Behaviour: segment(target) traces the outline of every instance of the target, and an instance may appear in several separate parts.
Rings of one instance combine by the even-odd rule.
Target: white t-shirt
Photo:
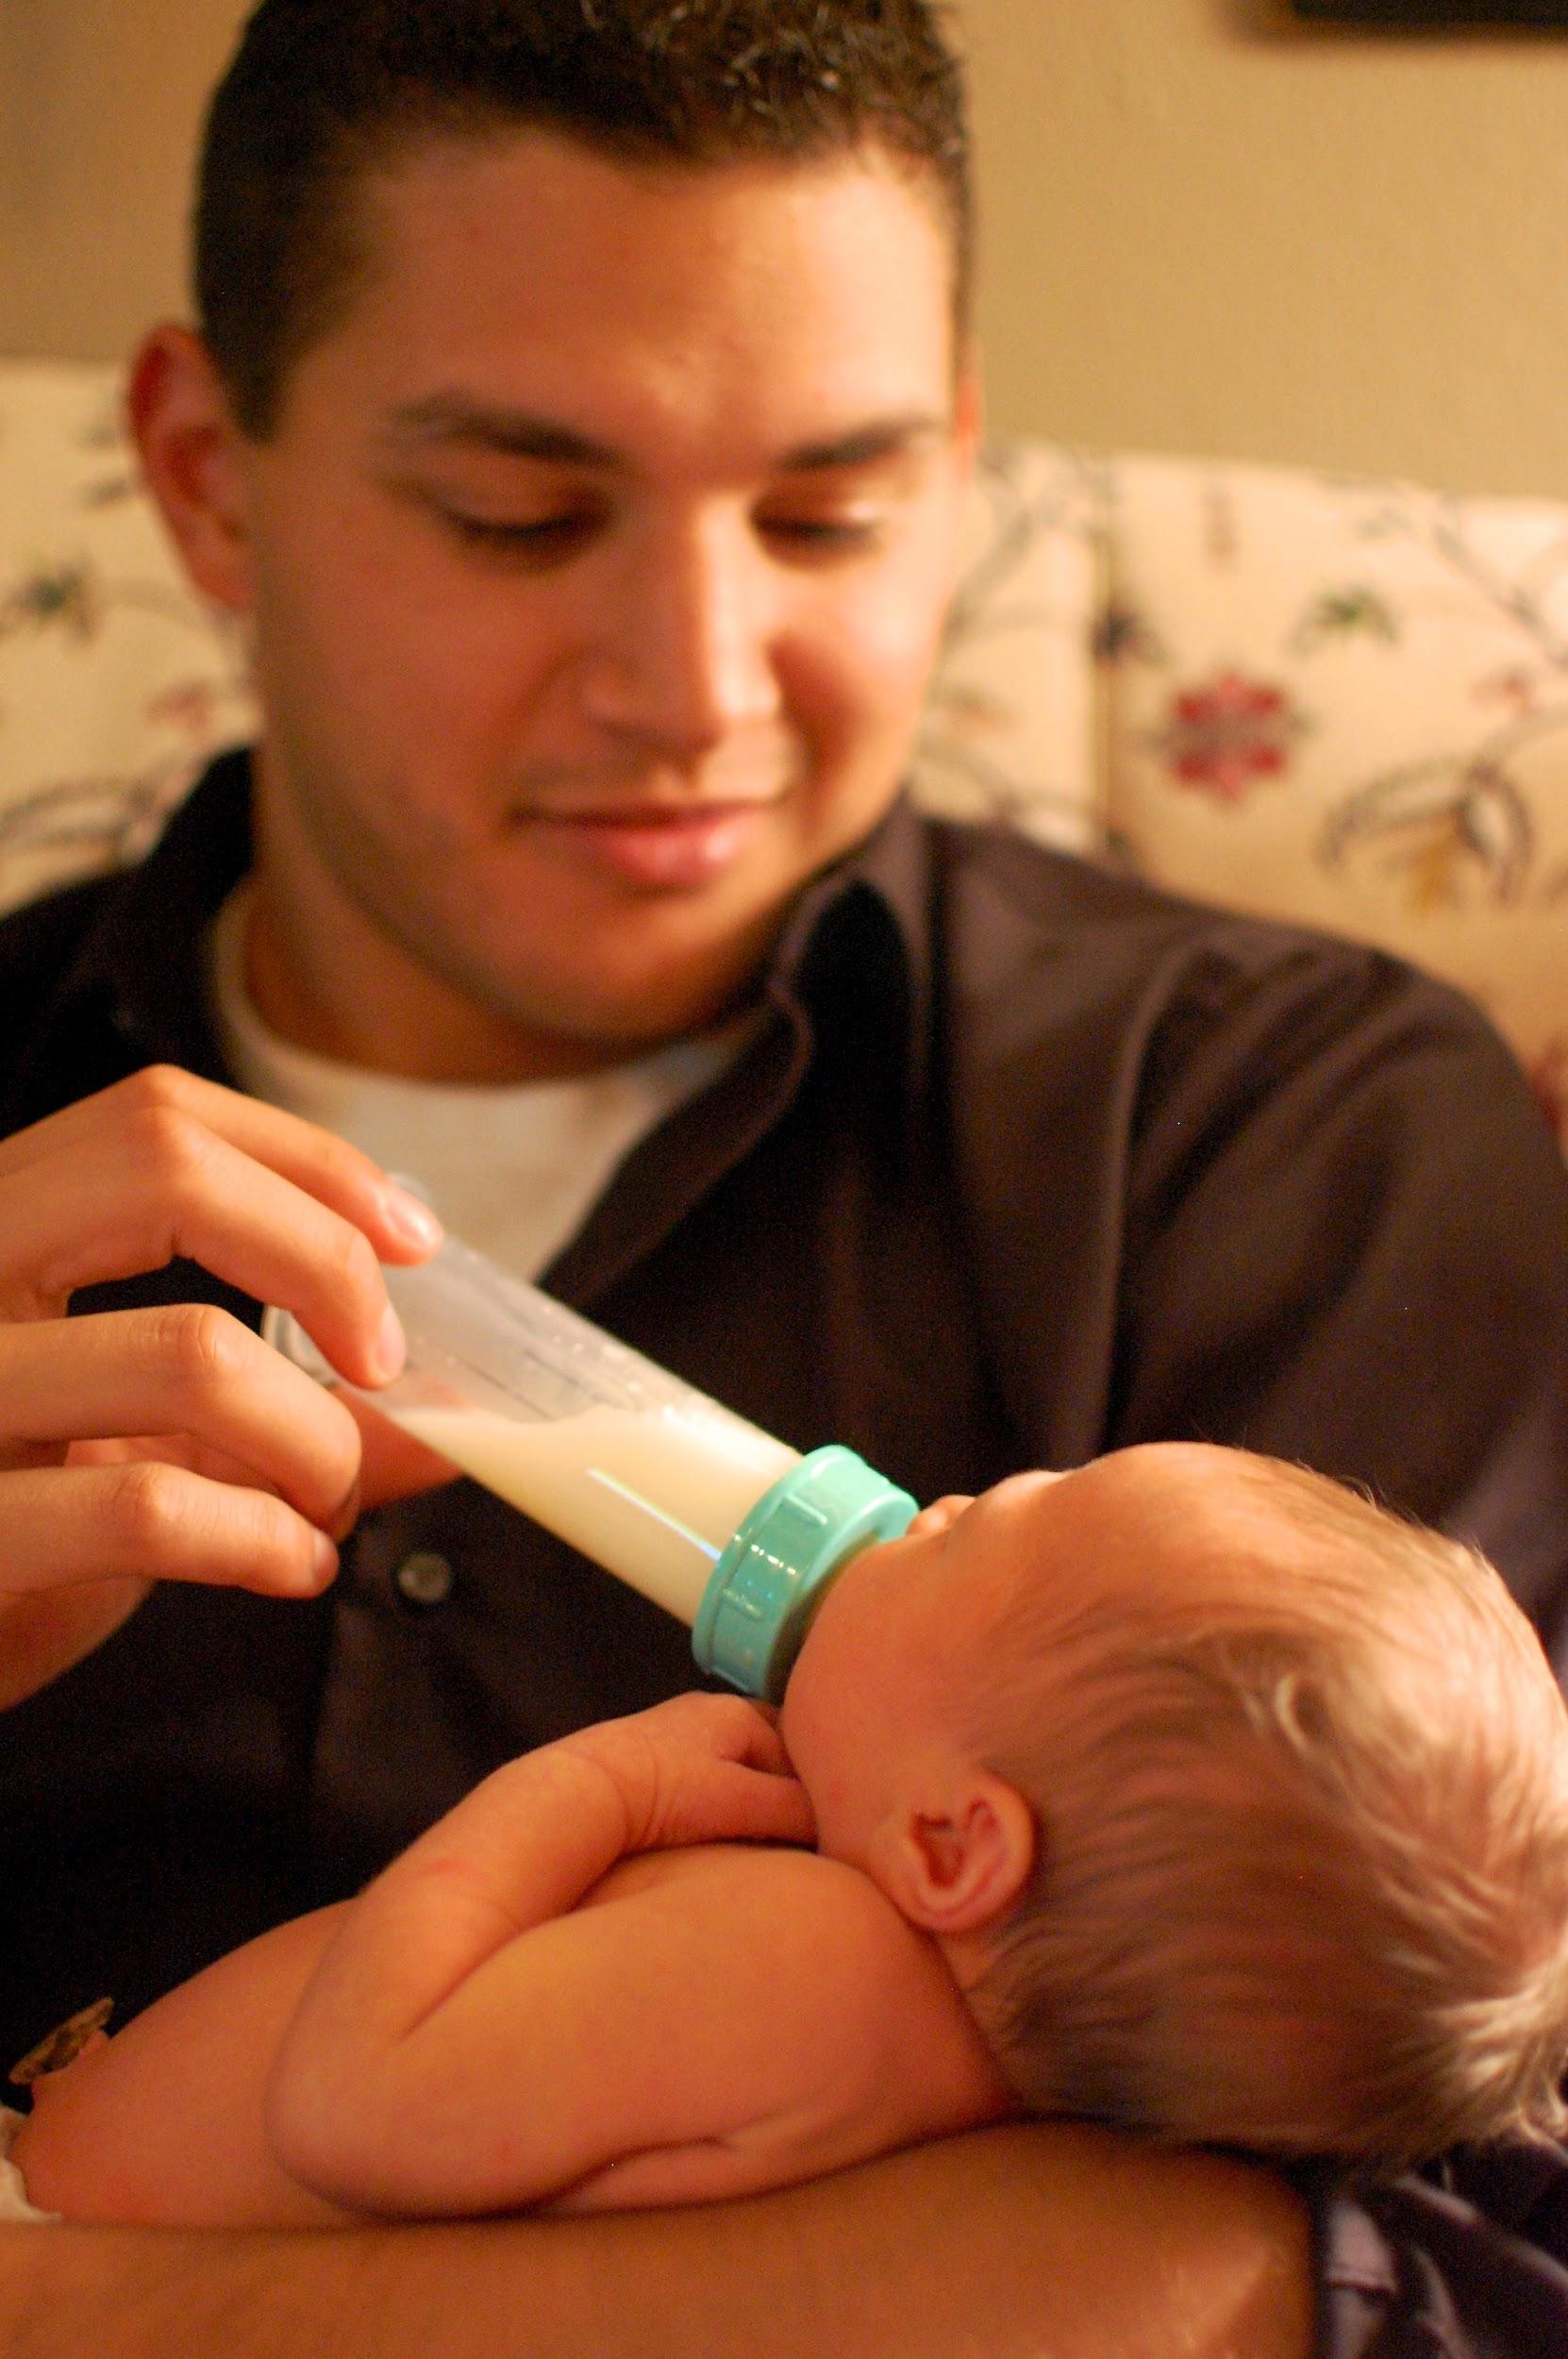
[[[572,1238],[628,1152],[680,1104],[708,1086],[736,1058],[753,1028],[749,1016],[587,1079],[511,1084],[450,1084],[412,1080],[344,1064],[288,1044],[262,1023],[246,989],[243,952],[248,888],[242,882],[220,911],[209,938],[209,974],[212,1018],[228,1068],[244,1091],[348,1139],[388,1170],[416,1180],[448,1230],[521,1278],[533,1280]]]

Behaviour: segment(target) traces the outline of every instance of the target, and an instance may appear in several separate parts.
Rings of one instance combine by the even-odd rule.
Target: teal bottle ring
[[[701,1598],[692,1644],[698,1665],[751,1697],[778,1703],[825,1583],[851,1556],[868,1545],[901,1535],[918,1510],[916,1501],[843,1446],[829,1445],[811,1452],[758,1500],[722,1553]]]

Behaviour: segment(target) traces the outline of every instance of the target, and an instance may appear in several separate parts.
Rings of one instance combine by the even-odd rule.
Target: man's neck
[[[409,960],[381,945],[367,926],[353,943],[335,943],[333,967],[357,977],[353,1001],[322,991],[311,960],[296,954],[295,933],[260,874],[254,880],[245,913],[242,971],[247,995],[263,1023],[285,1043],[342,1064],[409,1079],[484,1086],[585,1078],[644,1055],[654,1044],[591,1041],[526,1029],[500,1013],[465,1001],[440,980],[410,975]]]

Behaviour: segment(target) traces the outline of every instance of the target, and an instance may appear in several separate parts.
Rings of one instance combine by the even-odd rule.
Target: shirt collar
[[[176,811],[145,860],[119,878],[83,936],[60,984],[59,1001],[100,999],[117,1031],[149,1062],[171,1062],[219,1079],[222,1063],[206,1012],[203,946],[211,920],[250,862],[250,776],[248,752],[237,747],[218,757]]]
[[[851,956],[858,962],[858,990],[880,1003],[884,1018],[898,1017],[905,1035],[903,1046],[915,1061],[908,1075],[912,1085],[921,1079],[920,1046],[926,1037],[932,978],[931,898],[932,851],[930,832],[901,795],[867,838],[804,890],[788,918],[772,961],[770,979],[788,988],[808,989],[812,972],[823,959],[825,939],[836,926],[845,928]]]

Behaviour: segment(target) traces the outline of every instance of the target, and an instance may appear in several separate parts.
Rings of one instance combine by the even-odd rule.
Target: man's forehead
[[[671,281],[753,283],[783,265],[789,279],[770,291],[782,298],[805,276],[852,260],[867,298],[903,291],[912,274],[926,277],[916,247],[927,247],[934,287],[945,306],[953,288],[952,241],[931,176],[875,143],[821,156],[688,162],[621,156],[553,131],[525,127],[489,134],[431,134],[404,144],[351,176],[351,210],[344,220],[365,285],[400,278],[423,258],[444,269],[461,258],[459,279],[516,260],[533,286],[609,276],[658,297]]]
[[[677,201],[742,187],[768,192],[784,201],[810,184],[877,185],[898,191],[926,216],[943,244],[953,244],[951,217],[935,167],[868,127],[858,140],[788,151],[765,147],[689,156],[597,138],[560,124],[477,117],[459,123],[436,117],[386,125],[381,138],[367,141],[362,156],[346,163],[340,185],[392,199],[412,182],[436,176],[459,177],[472,167],[517,162],[532,170],[541,192],[568,189],[574,178],[596,177]]]

